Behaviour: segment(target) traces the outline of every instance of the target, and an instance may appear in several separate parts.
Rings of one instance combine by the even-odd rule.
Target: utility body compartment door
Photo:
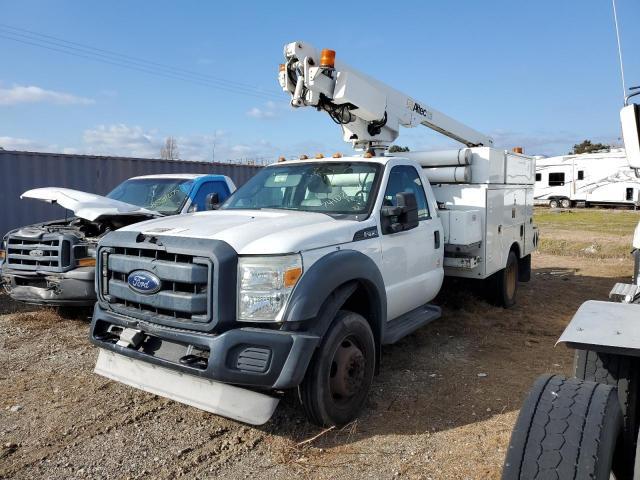
[[[444,234],[441,222],[436,213],[434,197],[428,182],[412,164],[406,165],[388,165],[380,191],[383,192],[382,205],[394,205],[396,192],[414,192],[418,204],[419,224],[415,229],[394,233],[384,232],[381,227],[380,243],[382,254],[381,272],[384,280],[387,297],[387,319],[390,321],[431,301],[437,294],[440,289],[444,275],[442,262],[444,247]],[[380,209],[376,213],[380,218]]]
[[[486,275],[488,276],[504,268],[511,246],[517,243],[520,253],[519,258],[527,255],[526,240],[527,231],[532,235],[532,228],[528,229],[526,225],[531,225],[531,207],[527,200],[527,189],[523,187],[501,186],[487,189],[486,256]]]

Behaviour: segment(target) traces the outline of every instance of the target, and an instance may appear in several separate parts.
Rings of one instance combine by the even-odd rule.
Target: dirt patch
[[[354,423],[342,429],[325,432],[306,423],[294,393],[286,395],[271,422],[260,428],[250,427],[111,382],[92,373],[97,353],[87,340],[87,321],[63,319],[53,312],[42,310],[2,314],[0,323],[0,477],[11,478],[207,478],[276,478],[376,478],[473,479],[498,478],[512,427],[523,398],[537,375],[546,372],[570,373],[573,352],[554,343],[579,305],[587,299],[604,299],[613,284],[630,276],[630,262],[622,259],[596,259],[586,262],[581,258],[535,254],[533,280],[521,286],[518,306],[509,310],[493,307],[465,292],[443,299],[444,317],[383,351],[381,374],[375,380],[366,412]],[[12,311],[5,296],[0,298],[2,312]]]

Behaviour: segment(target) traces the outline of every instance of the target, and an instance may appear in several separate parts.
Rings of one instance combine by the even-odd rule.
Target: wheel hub
[[[366,361],[362,351],[351,341],[345,339],[338,348],[334,356],[331,369],[330,384],[332,395],[347,398],[351,397],[360,391],[364,381]]]

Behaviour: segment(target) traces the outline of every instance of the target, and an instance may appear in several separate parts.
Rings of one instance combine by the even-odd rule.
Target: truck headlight
[[[303,272],[301,256],[297,255],[292,255],[268,257],[240,257],[238,265],[238,302],[237,313],[238,321],[259,322],[274,322],[281,321],[284,310],[291,293]]]

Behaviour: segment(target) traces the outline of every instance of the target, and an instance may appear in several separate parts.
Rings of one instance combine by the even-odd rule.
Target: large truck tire
[[[560,200],[560,204],[562,208],[567,209],[571,208],[572,203],[571,202],[568,198],[564,198]]]
[[[586,350],[576,350],[574,358],[574,374],[577,379],[591,381],[613,386],[617,388],[617,395],[623,418],[623,436],[622,441],[618,448],[617,454],[621,460],[620,464],[626,466],[626,469],[616,469],[618,478],[630,477],[636,451],[639,424],[638,399],[640,380],[640,362],[638,358],[604,353]]]
[[[609,480],[612,469],[615,447],[622,430],[622,417],[615,390],[612,386],[555,375],[543,375],[535,383],[524,403],[513,430],[502,474],[502,480],[592,479],[597,480]]]
[[[375,340],[371,329],[365,318],[353,312],[341,310],[336,316],[319,347],[315,352],[304,379],[299,388],[299,396],[307,418],[313,423],[320,426],[344,425],[355,419],[362,409],[367,399],[375,368]]]
[[[518,258],[515,252],[511,250],[508,255],[505,268],[497,272],[490,277],[486,279],[485,283],[487,298],[493,305],[509,308],[515,305],[516,301],[516,296],[518,288]]]
[[[559,201],[556,199],[551,199],[549,202],[549,207],[553,209],[555,209],[559,207]]]

